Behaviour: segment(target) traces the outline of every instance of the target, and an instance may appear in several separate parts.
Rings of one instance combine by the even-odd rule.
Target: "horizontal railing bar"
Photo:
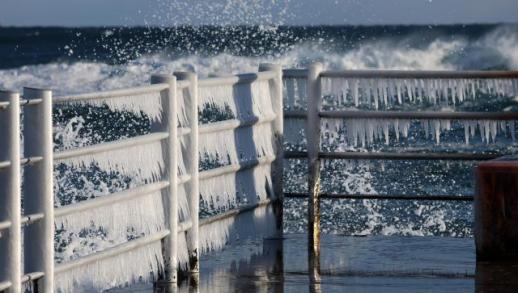
[[[11,162],[9,161],[0,161],[0,169],[7,168],[11,166]]]
[[[161,190],[169,186],[169,183],[162,181],[141,186],[119,192],[97,197],[96,198],[56,208],[54,213],[56,217],[62,217],[67,215],[92,209],[99,207],[108,205],[120,202],[131,200],[137,197],[147,195],[153,192]]]
[[[307,119],[307,111],[286,110],[285,110],[283,115],[285,119]]]
[[[227,85],[235,85],[245,83],[251,83],[255,81],[268,80],[275,78],[277,73],[270,71],[264,71],[266,72],[250,73],[240,74],[236,75],[232,75],[220,77],[216,77],[204,79],[200,79],[198,82],[198,87],[209,87]]]
[[[168,88],[170,86],[167,84],[152,84],[154,85],[149,85],[131,88],[114,90],[90,93],[75,95],[55,97],[53,99],[53,103],[57,104],[61,103],[72,102],[76,102],[89,100],[104,99],[124,97],[130,96],[134,96],[151,93],[158,92]]]
[[[99,252],[67,262],[63,263],[57,264],[55,268],[55,274],[60,274],[69,270],[89,264],[98,261],[115,256],[150,244],[161,240],[169,234],[169,230],[165,230],[154,234],[135,239],[127,242]]]
[[[338,78],[382,78],[405,79],[410,79],[414,78],[421,79],[441,79],[445,78],[450,79],[477,79],[500,78],[518,78],[518,71],[418,71],[396,70],[355,70],[339,71],[331,70],[329,71],[323,71],[320,75],[321,77]]]
[[[199,223],[200,227],[216,222],[229,218],[233,217],[246,212],[255,210],[257,208],[268,205],[273,201],[269,199],[258,202],[258,203],[254,204],[251,204],[242,206],[225,212],[208,218],[202,219],[200,219]]]
[[[71,150],[62,151],[54,153],[54,160],[61,160],[69,158],[95,154],[134,146],[146,144],[166,139],[170,135],[167,133],[158,132],[160,133],[153,133],[135,137],[116,141],[103,143],[95,145],[84,147],[79,148]]]
[[[430,111],[422,112],[410,112],[388,111],[324,111],[319,113],[320,118],[343,119],[440,119],[463,120],[518,120],[518,112],[434,112]]]
[[[249,119],[245,120],[235,119],[221,121],[204,124],[199,125],[199,134],[210,133],[222,131],[230,130],[257,125],[274,121],[277,115],[273,114],[262,117],[253,117]]]
[[[365,199],[378,200],[407,200],[418,201],[422,200],[439,201],[473,201],[475,197],[464,195],[423,195],[419,196],[413,195],[381,195],[373,194],[375,195],[367,194],[335,194],[323,193],[319,195],[320,198],[329,199],[357,199],[361,200]],[[308,198],[308,193],[284,193],[285,198]]]
[[[5,109],[9,107],[9,102],[0,102],[0,110],[1,110]]]
[[[21,97],[20,102],[20,106],[28,106],[41,104],[43,100],[41,99],[26,99],[23,97]]]
[[[11,226],[11,222],[9,221],[2,221],[4,222],[0,222],[0,231],[6,229],[10,228]]]
[[[216,177],[231,173],[237,173],[237,172],[253,168],[260,165],[271,163],[275,160],[275,156],[268,156],[255,159],[242,162],[238,164],[233,164],[199,172],[199,180],[205,180]]]
[[[22,225],[26,226],[36,222],[43,219],[44,218],[44,214],[42,213],[35,213],[37,214],[32,214],[24,215],[21,219],[21,225]]]
[[[12,284],[10,281],[3,281],[5,282],[0,282],[0,292],[4,291],[10,288]]]
[[[20,160],[20,164],[23,165],[28,165],[42,161],[44,159],[41,157],[30,157],[28,158],[23,158]],[[11,163],[8,161],[1,161],[0,164],[0,169],[7,168],[11,166]]]
[[[283,78],[307,78],[308,70],[306,69],[287,69],[283,70]]]
[[[179,223],[178,226],[178,233],[186,232],[188,230],[192,227],[192,221],[188,220],[187,221]]]
[[[447,160],[470,161],[489,160],[498,158],[502,156],[502,154],[487,154],[465,153],[401,153],[379,152],[320,152],[319,157],[323,159],[340,159],[363,160]],[[297,151],[284,151],[285,158],[290,159],[302,159],[307,158],[307,152]]]
[[[44,273],[42,272],[33,272],[31,273],[25,274],[23,277],[22,275],[21,282],[24,283],[32,281],[35,281],[44,277]]]
[[[180,184],[184,184],[190,181],[191,180],[191,176],[187,174],[186,175],[182,175],[178,177],[178,182],[179,186]]]
[[[178,135],[176,136],[181,137],[187,135],[191,133],[191,128],[187,127],[181,127],[179,128],[178,129]]]
[[[178,80],[177,83],[177,89],[181,89],[188,88],[190,85],[190,81],[188,80]]]

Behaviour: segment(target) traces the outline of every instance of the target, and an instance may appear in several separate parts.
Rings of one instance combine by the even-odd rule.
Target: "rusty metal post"
[[[311,282],[316,283],[320,282],[320,200],[319,196],[320,190],[320,161],[319,157],[320,145],[320,118],[319,113],[321,106],[321,83],[320,74],[324,66],[320,63],[313,63],[309,68],[307,80],[308,92],[308,116],[306,130],[308,157],[308,171],[309,175],[308,182],[308,189],[310,196],[308,204],[308,269]]]
[[[490,261],[501,260],[518,260],[518,157],[506,158],[481,163],[476,170],[476,175],[475,215],[475,237],[477,260],[486,260]]]

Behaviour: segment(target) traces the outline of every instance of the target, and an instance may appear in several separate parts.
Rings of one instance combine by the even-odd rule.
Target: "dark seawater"
[[[350,26],[274,27],[252,26],[221,27],[213,26],[192,27],[188,26],[171,28],[143,27],[72,28],[44,27],[20,28],[0,27],[0,69],[16,68],[22,66],[66,62],[91,62],[113,64],[122,64],[135,62],[144,56],[160,55],[171,60],[177,60],[188,56],[211,57],[223,54],[244,57],[282,57],[303,47],[315,52],[300,57],[299,63],[303,63],[315,59],[325,59],[325,54],[346,54],[361,50],[367,50],[364,57],[372,57],[371,63],[367,62],[367,67],[380,67],[384,60],[376,60],[374,48],[379,48],[383,45],[398,50],[420,50],[425,51],[434,45],[453,46],[449,52],[441,59],[442,63],[455,65],[456,69],[512,69],[515,64],[516,53],[507,55],[503,52],[517,45],[518,25],[468,25],[408,26]],[[399,67],[395,64],[387,67]]]

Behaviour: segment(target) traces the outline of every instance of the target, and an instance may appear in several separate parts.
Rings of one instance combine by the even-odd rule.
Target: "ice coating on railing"
[[[210,210],[217,210],[228,209],[228,207],[235,206],[236,202],[236,173],[230,173],[219,176],[202,180],[201,180],[199,185],[200,189],[201,200],[204,201],[207,206]]]
[[[130,96],[117,97],[101,99],[92,99],[70,102],[71,105],[77,105],[108,106],[113,111],[121,111],[130,112],[140,116],[143,113],[153,121],[161,121],[163,111],[162,106],[162,100],[160,92],[155,92],[153,93],[149,93]]]
[[[228,107],[234,114],[237,112],[236,102],[234,96],[234,87],[230,85],[216,85],[218,86],[204,87],[200,87],[198,92],[199,98],[199,106],[200,110],[209,105],[213,105],[222,110]]]
[[[200,181],[200,192],[202,200],[206,203],[210,211],[218,211],[225,210],[232,207],[235,207],[238,202],[254,203],[260,200],[264,200],[268,198],[268,194],[272,193],[271,169],[270,164],[262,164],[253,168],[240,171],[236,173],[223,174],[212,178],[206,179]]]
[[[263,200],[267,199],[269,194],[273,196],[272,185],[271,172],[271,168],[270,164],[263,164],[251,169],[245,170],[236,174],[237,178],[237,182],[236,191],[244,197],[242,200],[246,201],[248,203],[254,203]]]
[[[250,83],[242,83],[234,85],[226,85],[204,86],[199,89],[199,106],[200,110],[208,106],[214,106],[221,111],[227,109],[231,111],[236,118],[242,119],[252,117],[261,117],[274,113],[272,106],[272,96],[270,84],[268,80],[260,80]]]
[[[305,78],[283,78],[283,85],[284,107],[285,109],[296,110],[304,109],[306,107],[307,95],[307,82]]]
[[[98,292],[130,284],[155,281],[160,268],[162,267],[162,249],[160,241],[159,241],[128,251],[118,255],[83,265],[83,266],[66,271],[56,275],[56,292]]]
[[[217,158],[221,163],[226,164],[226,163],[237,164],[240,160],[253,159],[253,158],[274,155],[273,144],[273,133],[272,126],[267,123],[257,125],[248,127],[243,127],[233,130],[226,130],[207,133],[201,133],[199,137],[199,149],[201,158],[207,155],[212,158]]]
[[[129,200],[121,201],[82,211],[60,217],[56,217],[55,222],[57,228],[74,231],[93,226],[102,228],[110,238],[123,238],[127,236],[130,229],[140,233],[148,234],[157,232],[163,229],[165,221],[161,191],[157,191]]]
[[[85,155],[59,160],[58,162],[77,167],[89,166],[95,163],[101,170],[120,172],[126,175],[130,175],[142,179],[154,180],[161,177],[162,171],[164,167],[164,161],[161,141],[138,145],[134,145],[121,149],[112,150],[99,153],[92,155]]]
[[[417,103],[427,102],[433,104],[457,104],[469,99],[475,99],[480,94],[487,94],[504,97],[511,97],[518,94],[518,80],[501,78],[497,79],[450,79],[446,78],[436,79],[401,79],[369,78],[348,78],[322,77],[322,95],[326,97],[330,95],[336,97],[338,104],[344,105],[351,104],[357,107],[361,104],[366,104],[371,105],[376,109],[394,104]]]
[[[322,119],[322,138],[332,144],[338,141],[342,136],[345,137],[345,142],[350,146],[360,146],[364,147],[372,143],[383,142],[388,145],[392,136],[396,141],[409,136],[409,130],[412,124],[412,120],[402,119]],[[514,142],[515,136],[515,121],[468,120],[461,123],[464,128],[464,135],[465,143],[468,144],[478,132],[481,141],[488,144],[496,142],[499,134],[510,136]],[[442,119],[424,119],[419,121],[419,126],[424,133],[424,137],[433,139],[437,145],[441,143],[441,135],[445,132],[452,130],[452,120]]]

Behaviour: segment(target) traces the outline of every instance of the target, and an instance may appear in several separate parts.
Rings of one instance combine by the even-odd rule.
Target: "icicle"
[[[92,155],[86,155],[60,160],[59,162],[77,167],[87,167],[95,163],[101,170],[119,172],[125,174],[135,176],[142,179],[155,179],[160,178],[161,170],[163,170],[163,159],[161,142],[153,142],[146,144],[131,146],[121,149],[113,150]]]
[[[55,219],[56,226],[64,228],[67,230],[78,230],[93,226],[98,227],[102,227],[109,235],[119,237],[127,237],[128,229],[132,228],[139,233],[143,233],[148,234],[157,232],[163,229],[164,218],[162,196],[160,191],[146,195],[140,196],[134,199],[126,201],[122,201],[88,210],[79,212]]]
[[[256,81],[252,83],[251,88],[252,97],[253,113],[258,117],[262,117],[274,114],[272,103],[272,94],[271,90],[270,82],[261,80],[262,81]],[[241,97],[237,97],[238,99]]]
[[[207,155],[213,159],[218,158],[219,162],[223,164],[232,163],[237,163],[239,160],[238,152],[235,139],[236,139],[236,135],[232,129],[228,131],[220,131],[216,132],[204,133],[200,134],[199,139],[199,147],[200,157]]]
[[[291,78],[285,78],[283,83],[284,85],[283,90],[284,88],[283,94],[285,98],[286,96],[285,102],[286,108],[289,109],[294,109],[295,107],[295,98],[296,100],[295,93],[295,79]]]
[[[200,181],[200,191],[201,199],[206,202],[208,207],[212,210],[216,210],[227,209],[228,207],[235,206],[236,202],[236,174],[232,173],[227,174]]]
[[[234,99],[234,91],[233,86],[229,85],[220,85],[222,86],[200,87],[199,92],[199,100],[198,104],[201,110],[208,106],[213,105],[220,110],[224,110],[228,107],[235,115],[237,112],[236,103]]]
[[[188,198],[186,190],[184,184],[180,184],[177,189],[178,193],[179,216],[179,221],[189,220],[191,216],[190,213]]]
[[[106,105],[113,111],[124,111],[133,113],[137,115],[146,114],[152,121],[160,121],[162,114],[162,108],[160,92],[132,96],[118,97],[103,99],[95,99],[69,103],[71,104],[82,105],[102,106]]]
[[[225,245],[229,237],[231,227],[234,222],[234,218],[230,217],[225,219],[213,222],[207,225],[204,225],[199,228],[199,243],[202,255],[214,250],[221,250]]]
[[[160,241],[142,247],[136,248],[110,258],[105,258],[59,274],[55,276],[56,292],[98,292],[113,288],[139,283],[155,281],[157,275],[163,264],[158,262],[162,259],[162,249]]]

